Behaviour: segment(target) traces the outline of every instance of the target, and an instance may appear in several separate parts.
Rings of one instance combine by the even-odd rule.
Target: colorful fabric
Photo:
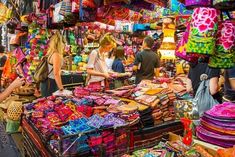
[[[188,24],[185,32],[184,33],[183,37],[181,39],[176,48],[175,55],[180,58],[190,62],[197,62],[199,57],[199,55],[197,54],[187,54],[186,50],[186,46],[188,41],[190,26],[190,24]]]
[[[225,69],[233,68],[235,66],[234,61],[234,54],[218,54],[214,55],[210,57],[208,66],[212,68]]]
[[[186,51],[189,53],[195,53],[211,55],[214,54],[215,50],[216,39],[216,35],[218,28],[218,18],[221,12],[213,8],[208,8],[202,7],[200,8],[195,8],[193,13],[192,15],[192,19],[190,27],[189,39],[186,47]]]
[[[185,0],[185,3],[186,7],[197,7],[204,6],[204,7],[212,5],[211,4],[211,0]]]

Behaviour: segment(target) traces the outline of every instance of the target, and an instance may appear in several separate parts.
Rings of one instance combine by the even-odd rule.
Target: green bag
[[[39,83],[45,81],[48,77],[48,76],[52,71],[53,70],[52,68],[50,72],[49,73],[48,64],[48,56],[44,56],[42,59],[42,60],[37,67],[33,76],[34,81],[37,83]]]
[[[226,69],[233,68],[235,66],[234,61],[234,54],[224,54],[220,53],[222,54],[217,54],[213,56],[210,57],[208,66],[212,68]]]
[[[12,134],[10,133],[15,133],[19,132],[20,123],[19,119],[18,121],[9,120],[8,118],[6,128],[6,132]]]

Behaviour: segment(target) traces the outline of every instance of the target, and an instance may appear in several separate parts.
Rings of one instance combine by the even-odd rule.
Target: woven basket
[[[21,87],[14,90],[14,94],[20,95],[23,96],[29,96],[34,95],[35,89],[32,85],[28,85]]]
[[[15,121],[19,120],[21,116],[22,112],[22,109],[23,105],[22,101],[12,101],[12,102],[9,106],[7,111],[7,115],[8,119]]]

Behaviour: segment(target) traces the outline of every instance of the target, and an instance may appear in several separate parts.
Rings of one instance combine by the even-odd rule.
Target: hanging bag
[[[213,68],[219,68],[223,69],[232,68],[235,66],[234,62],[235,50],[235,22],[234,22],[231,20],[225,20],[227,21],[220,22],[219,25],[217,36],[216,46],[216,50],[215,55],[211,56],[209,62],[209,66]]]
[[[218,23],[220,12],[220,11],[213,8],[199,7],[201,8],[195,8],[193,12],[192,17],[188,42],[186,47],[186,51],[189,53],[195,53],[209,55],[213,55],[215,51],[216,38],[216,34],[218,29]]]
[[[176,48],[175,54],[176,56],[189,62],[194,62],[194,63],[198,61],[198,58],[201,56],[198,54],[187,54],[186,50],[186,46],[188,41],[190,26],[190,24],[187,24],[187,26],[186,30],[183,35],[181,39]]]
[[[65,16],[72,13],[72,5],[70,1],[71,0],[63,0],[61,6],[59,13],[60,14],[64,16]]]
[[[46,56],[42,58],[42,60],[37,67],[33,76],[34,81],[37,83],[39,83],[45,81],[48,77],[48,76],[52,71],[54,69],[49,70],[51,71],[49,73],[48,64],[48,57]]]

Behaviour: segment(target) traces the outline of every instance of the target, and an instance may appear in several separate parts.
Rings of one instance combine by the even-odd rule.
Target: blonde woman
[[[63,87],[61,77],[61,68],[63,64],[63,55],[65,46],[63,38],[59,31],[56,31],[52,37],[50,39],[48,46],[47,52],[48,60],[48,64],[49,72],[48,79],[41,83],[41,95],[44,97],[50,96],[51,95],[56,91],[59,89],[61,91],[63,91],[64,88]]]
[[[92,87],[93,86],[98,86],[107,87],[105,80],[106,79],[110,78],[110,74],[107,66],[105,62],[105,53],[111,52],[113,48],[116,47],[116,42],[114,38],[111,34],[107,33],[100,39],[100,46],[99,48],[94,50],[90,53],[87,68],[87,73],[89,74],[88,81],[88,86]]]

